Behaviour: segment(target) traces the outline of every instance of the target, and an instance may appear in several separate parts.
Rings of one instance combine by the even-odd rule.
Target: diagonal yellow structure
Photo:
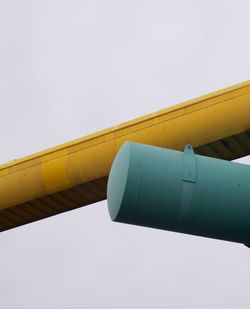
[[[219,158],[227,160],[232,160],[250,154],[250,80],[246,82],[203,96],[125,123],[44,151],[0,166],[0,231],[6,230],[70,210],[97,202],[105,199],[107,179],[113,159],[121,146],[126,141],[131,141],[179,150],[183,150],[186,144],[191,144],[197,154]]]

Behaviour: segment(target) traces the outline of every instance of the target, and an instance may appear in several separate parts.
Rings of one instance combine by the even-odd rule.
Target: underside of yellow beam
[[[204,96],[125,123],[120,125],[73,141],[30,156],[0,166],[0,232],[9,229],[99,201],[106,198],[106,187],[107,179],[112,162],[118,150],[125,141],[131,141],[179,150],[183,149],[186,144],[192,144],[197,154],[205,155],[228,160],[232,160],[250,154],[250,81],[242,83]]]

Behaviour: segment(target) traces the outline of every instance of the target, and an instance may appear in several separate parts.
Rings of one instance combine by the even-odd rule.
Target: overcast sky
[[[0,103],[1,119],[0,124],[1,140],[0,163],[27,155],[175,104],[246,80],[250,78],[250,17],[250,1],[236,0],[189,1],[129,0],[50,1],[0,0]],[[99,203],[5,232],[0,234],[0,308],[144,308],[250,308],[250,250],[244,245],[110,222],[106,200]]]

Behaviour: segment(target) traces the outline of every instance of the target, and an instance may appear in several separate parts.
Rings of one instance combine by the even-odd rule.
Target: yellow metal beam
[[[131,141],[180,150],[188,143],[192,144],[197,154],[232,160],[250,154],[250,81],[242,83],[198,98],[125,123],[120,125],[76,140],[24,158],[0,166],[0,231],[2,231],[102,200],[106,198],[106,182],[112,162],[118,150],[125,141]]]

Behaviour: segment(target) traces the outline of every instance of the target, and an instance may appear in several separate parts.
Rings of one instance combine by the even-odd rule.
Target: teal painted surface
[[[109,211],[112,220],[120,222],[185,233],[243,243],[250,243],[250,167],[242,164],[202,156],[194,155],[191,147],[186,147],[185,152],[181,152],[162,148],[127,142],[123,146],[117,155],[113,163],[109,177],[107,194]]]

